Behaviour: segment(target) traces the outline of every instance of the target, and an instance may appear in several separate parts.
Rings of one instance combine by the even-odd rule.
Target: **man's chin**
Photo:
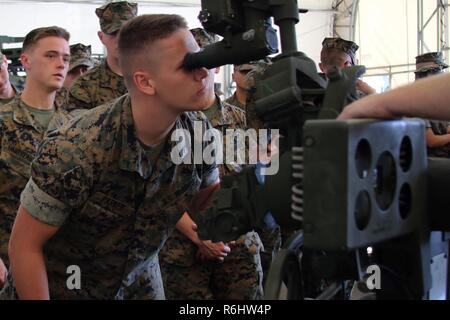
[[[58,91],[59,90],[63,87],[63,83],[57,83],[59,84],[52,83],[54,84],[50,84],[49,87],[48,86],[50,92]]]

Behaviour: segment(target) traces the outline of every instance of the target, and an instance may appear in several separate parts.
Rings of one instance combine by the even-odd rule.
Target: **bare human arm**
[[[216,259],[222,262],[230,251],[230,247],[222,242],[214,243],[209,240],[201,240],[198,236],[196,225],[187,212],[186,211],[176,225],[176,229],[182,233],[194,243],[199,249],[197,256],[202,259]],[[201,189],[196,197],[193,201],[192,210],[196,211],[205,209],[208,205],[211,199],[213,192],[220,187],[219,181],[218,181],[203,189]]]
[[[426,138],[427,146],[431,148],[441,147],[446,145],[450,143],[450,134],[436,135],[434,134],[432,129],[428,128],[426,132]]]
[[[9,244],[9,252],[12,274],[14,278],[15,286],[20,299],[32,300],[49,299],[49,294],[48,281],[43,252],[43,248],[46,242],[56,233],[59,228],[45,224],[32,217],[26,208],[20,206],[15,220]]]
[[[358,79],[356,83],[357,89],[364,93],[364,94],[369,95],[375,94],[377,93],[375,89],[370,86],[370,85],[363,81],[359,79]]]
[[[446,120],[450,120],[450,74],[444,74],[430,77],[416,81],[412,84],[392,90],[388,92],[381,94],[369,96],[359,100],[345,107],[338,120],[342,120],[354,118],[374,118],[387,119],[403,117],[417,117],[427,119]]]

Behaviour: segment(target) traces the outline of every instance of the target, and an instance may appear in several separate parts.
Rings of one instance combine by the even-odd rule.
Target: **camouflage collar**
[[[211,123],[213,127],[214,127],[232,124],[233,120],[228,118],[224,112],[224,102],[222,102],[220,98],[216,95],[216,99],[214,104],[211,107],[204,111],[204,112],[208,119]]]
[[[15,96],[17,96],[20,92],[18,88],[12,83],[11,84],[11,85],[15,93]]]
[[[141,145],[135,134],[135,132],[131,108],[131,100],[128,94],[124,98],[126,99],[123,104],[121,120],[122,131],[122,145],[119,163],[120,169],[138,173],[143,179],[148,179],[157,168],[159,172],[164,172],[174,165],[170,157],[170,153],[176,142],[166,142],[156,163],[151,163],[150,159],[147,158],[147,154]],[[174,128],[180,128],[181,126],[178,118]],[[171,133],[167,136],[170,137]]]
[[[99,82],[100,87],[105,87],[115,89],[115,85],[113,85],[113,81],[110,79],[117,79],[117,80],[120,84],[124,86],[124,81],[123,77],[116,73],[112,71],[110,67],[108,66],[106,58],[105,58],[98,68],[102,68],[104,72],[101,72],[101,74],[107,74],[111,77],[100,77],[100,84]]]
[[[46,128],[42,128],[40,124],[34,119],[34,117],[27,108],[27,106],[22,100],[20,96],[17,96],[17,98],[14,98],[13,102],[14,106],[13,109],[13,120],[17,123],[22,125],[29,126],[33,127],[36,131],[41,132],[47,131],[46,130]]]

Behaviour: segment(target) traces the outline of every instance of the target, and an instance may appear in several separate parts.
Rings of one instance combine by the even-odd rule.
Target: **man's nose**
[[[64,69],[66,65],[66,58],[61,56],[57,59],[58,63],[58,68],[60,68]]]
[[[200,81],[207,77],[208,76],[209,70],[205,68],[197,68],[199,69],[195,69],[194,73],[195,79],[196,81]]]

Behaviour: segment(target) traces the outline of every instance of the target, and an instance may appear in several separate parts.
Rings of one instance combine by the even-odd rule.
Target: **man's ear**
[[[152,78],[151,79],[148,73],[149,72],[141,71],[135,71],[133,75],[133,82],[136,87],[139,91],[143,93],[151,96],[155,95],[156,91],[155,84]]]
[[[99,39],[104,46],[104,33],[102,31],[98,31],[97,34],[98,35]]]
[[[25,69],[29,69],[30,67],[30,63],[28,54],[24,53],[23,52],[20,56],[20,60],[22,65]]]
[[[322,73],[326,73],[325,70],[324,66],[320,61],[319,66],[319,67],[322,72]]]

